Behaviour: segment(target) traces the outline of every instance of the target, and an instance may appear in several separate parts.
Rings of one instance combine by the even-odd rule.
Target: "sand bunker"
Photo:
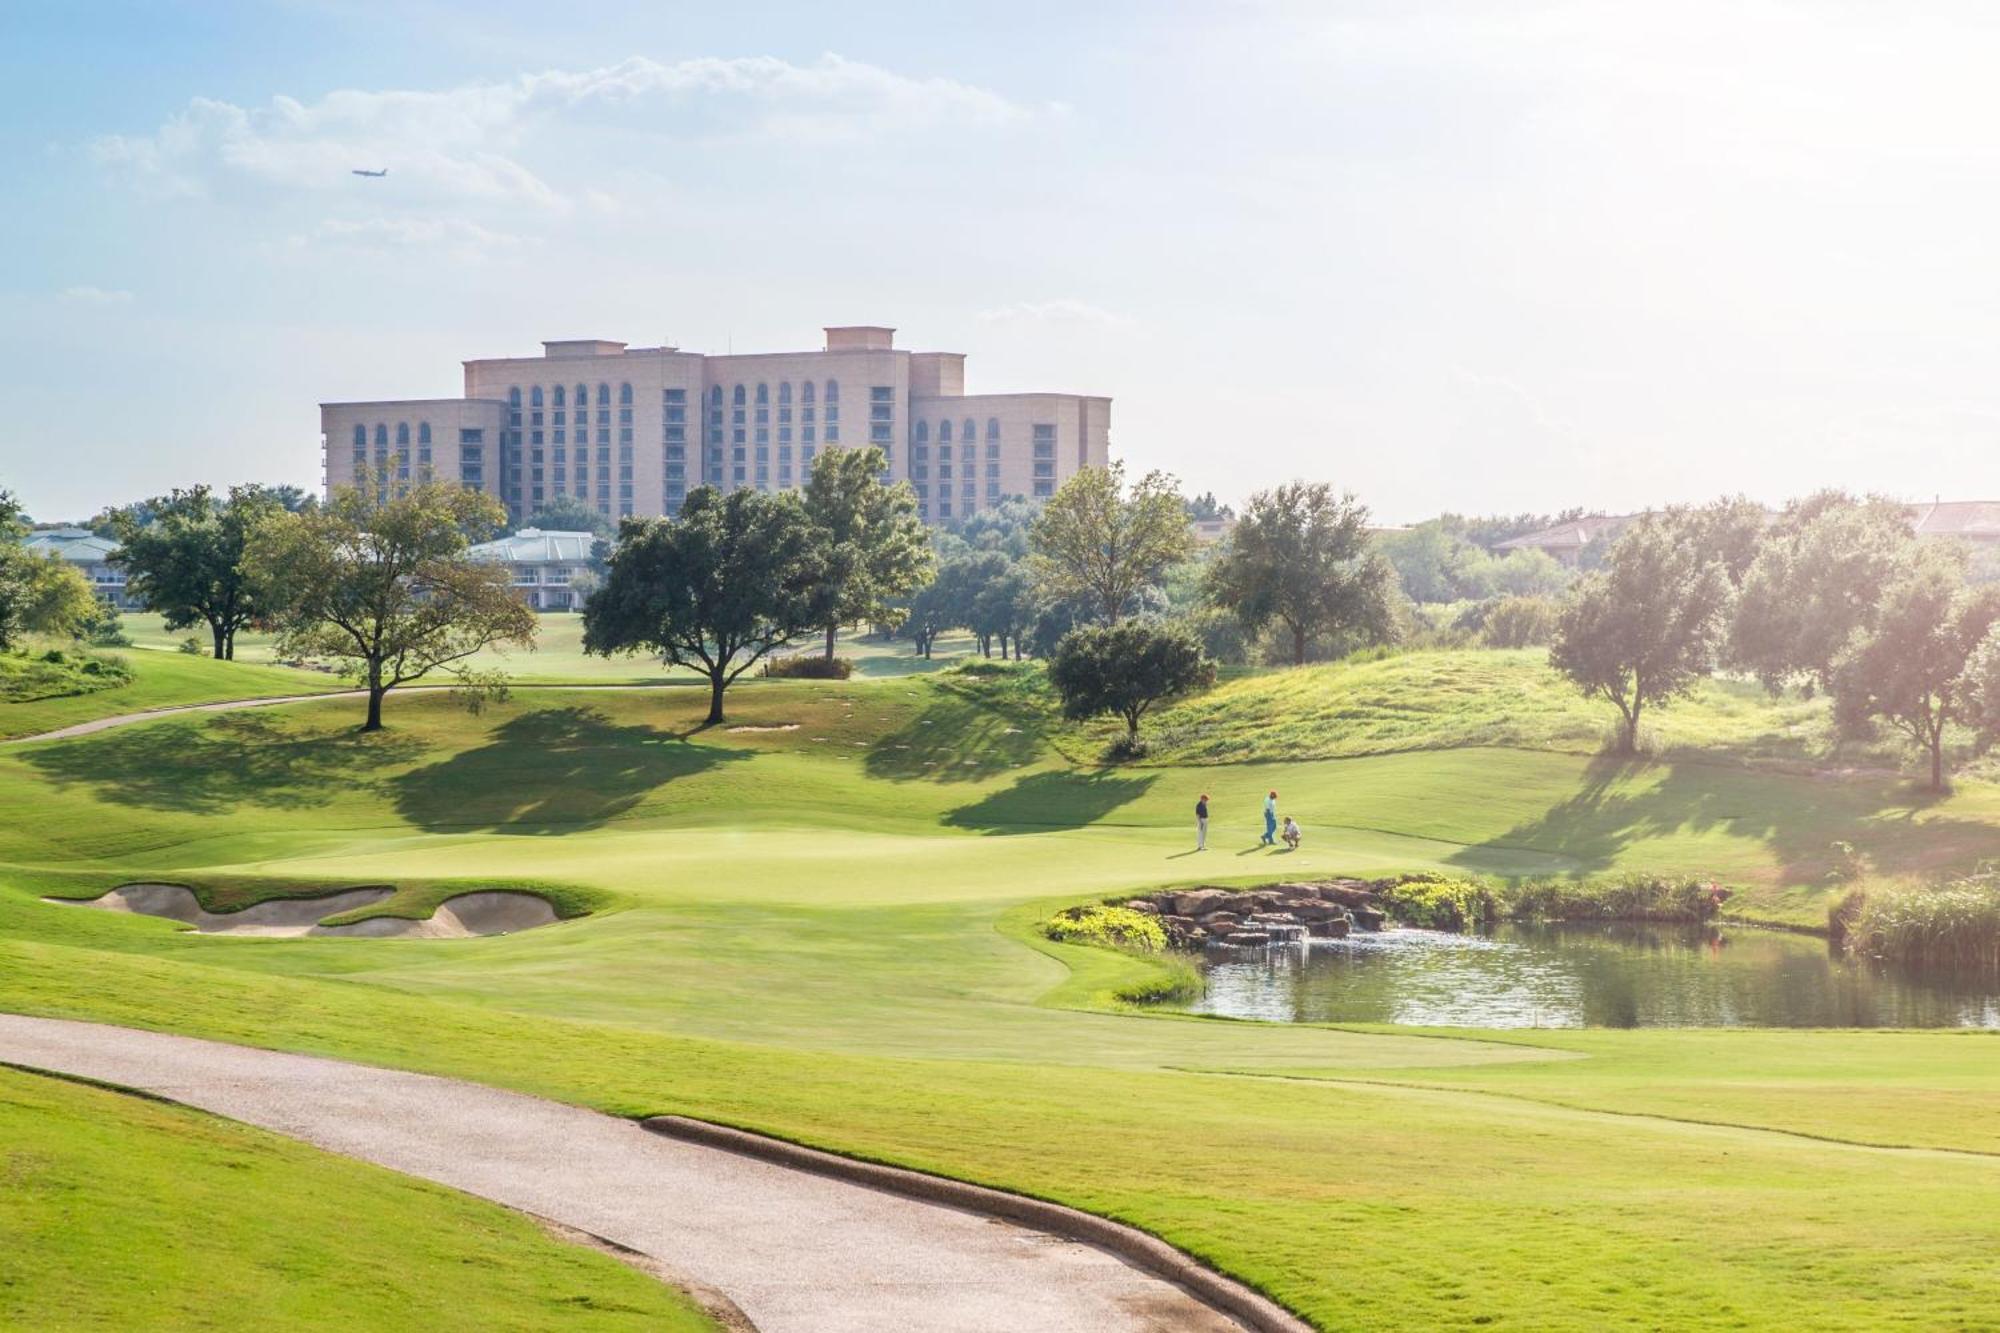
[[[211,913],[202,908],[194,893],[184,886],[165,884],[124,885],[92,900],[44,899],[53,903],[162,917],[182,922],[203,933],[258,937],[343,937],[445,939],[508,934],[554,923],[558,919],[549,902],[533,894],[504,891],[482,891],[457,895],[443,902],[427,920],[381,917],[344,925],[321,925],[324,919],[381,902],[395,892],[388,888],[361,888],[318,897],[269,900],[235,912]]]

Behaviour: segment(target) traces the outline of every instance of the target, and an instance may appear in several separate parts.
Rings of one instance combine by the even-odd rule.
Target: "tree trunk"
[[[1628,755],[1637,754],[1637,740],[1642,706],[1636,702],[1625,714],[1625,723],[1621,743],[1621,752]]]
[[[382,702],[387,689],[379,683],[379,677],[371,676],[368,689],[367,717],[361,732],[374,732],[382,729]]]
[[[233,661],[234,655],[234,642],[235,628],[230,628],[224,636],[224,659]]]
[[[227,650],[227,638],[221,623],[212,621],[211,626],[213,646],[212,653],[214,660],[226,660]]]
[[[711,675],[711,702],[705,725],[716,725],[724,722],[724,695],[726,681],[720,672]]]
[[[1305,664],[1306,658],[1306,637],[1304,628],[1300,626],[1292,627],[1295,666],[1301,666]]]
[[[1943,771],[1941,727],[1932,730],[1929,744],[1931,773],[1930,790],[1940,792],[1945,789]]]
[[[825,647],[825,658],[829,661],[834,659],[836,651],[837,623],[829,623],[826,628]]]

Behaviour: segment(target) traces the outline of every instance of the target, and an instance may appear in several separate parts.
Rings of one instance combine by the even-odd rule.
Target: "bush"
[[[1051,940],[1151,952],[1165,952],[1167,945],[1165,930],[1153,916],[1129,908],[1104,905],[1087,905],[1064,909],[1042,924],[1042,933]]]
[[[1558,613],[1556,603],[1544,597],[1519,596],[1505,598],[1493,605],[1484,618],[1483,639],[1488,646],[1499,648],[1517,648],[1549,644],[1553,637]]]
[[[208,650],[199,639],[192,636],[183,639],[178,646],[178,651],[184,654],[201,656],[207,655]]]
[[[1406,925],[1441,930],[1460,931],[1493,921],[1499,914],[1499,905],[1492,891],[1479,882],[1435,875],[1417,875],[1372,885],[1383,908],[1393,919]]]
[[[37,656],[18,654],[0,654],[0,702],[13,703],[86,694],[130,684],[132,677],[131,669],[121,660],[75,651],[53,650]]]
[[[124,631],[118,609],[109,602],[102,602],[94,618],[82,628],[84,641],[95,647],[129,647],[133,642]]]
[[[803,654],[776,658],[767,658],[763,664],[762,673],[766,677],[782,679],[822,679],[847,680],[855,670],[852,659],[841,657],[828,658],[817,654]]]
[[[1837,907],[1831,924],[1839,930],[1850,952],[1908,963],[1940,964],[2000,969],[2000,871],[1988,866],[1973,875],[1937,886],[1904,888],[1870,894],[1852,893]]]
[[[1694,876],[1672,877],[1634,873],[1614,878],[1580,882],[1564,880],[1518,884],[1505,894],[1508,916],[1557,920],[1613,920],[1704,921],[1713,917],[1731,893],[1712,882]]]

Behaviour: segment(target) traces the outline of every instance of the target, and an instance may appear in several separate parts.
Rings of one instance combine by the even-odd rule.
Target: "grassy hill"
[[[56,693],[46,689],[0,692],[0,740],[44,732],[109,715],[244,698],[275,697],[320,693],[349,687],[350,682],[323,672],[297,670],[248,662],[222,662],[201,655],[135,650],[94,650],[94,654],[127,665],[130,679],[105,689],[96,681],[77,681],[71,690]],[[14,664],[30,665],[32,654],[0,660],[0,675],[15,675]]]
[[[1989,1034],[1689,1031],[1474,1034],[1253,1024],[1123,1012],[1103,997],[1156,971],[1142,960],[1034,939],[1030,924],[1056,904],[1165,884],[1430,868],[1501,875],[1562,875],[1647,867],[1720,873],[1763,913],[1805,921],[1823,913],[1830,841],[1853,839],[1872,877],[1911,877],[2000,852],[2000,790],[1975,781],[1942,800],[1921,800],[1899,776],[1763,768],[1754,743],[1623,764],[1553,725],[1495,744],[1530,709],[1480,703],[1479,672],[1512,673],[1512,699],[1538,698],[1532,657],[1470,654],[1244,678],[1222,689],[1317,708],[1322,691],[1354,699],[1317,714],[1317,758],[1271,753],[1289,733],[1245,730],[1238,763],[1099,768],[1063,756],[1089,737],[1049,719],[1031,671],[827,684],[759,681],[734,693],[729,728],[703,729],[694,692],[525,692],[475,718],[434,695],[397,700],[386,733],[360,737],[341,702],[182,718],[0,752],[0,1007],[160,1027],[465,1076],[626,1113],[683,1112],[1062,1200],[1152,1229],[1327,1325],[1565,1328],[1964,1325],[2000,1301],[1988,1255],[2000,1237],[2000,1040]],[[150,876],[288,892],[316,884],[534,881],[573,886],[602,907],[594,916],[506,938],[454,942],[225,940],[37,900]],[[1274,785],[1312,833],[1298,854],[1256,847],[1255,798]],[[1776,735],[1762,703],[1724,694],[1685,713],[1717,734]],[[1194,856],[1188,810],[1201,790],[1216,796],[1212,852]],[[1429,673],[1401,710],[1375,671]]]
[[[548,1238],[529,1220],[505,1209],[226,1120],[128,1095],[0,1068],[0,1235],[0,1325],[21,1329],[284,1327],[290,1329],[415,1328],[479,1330],[653,1330],[694,1333],[717,1325],[671,1290],[606,1256]]]

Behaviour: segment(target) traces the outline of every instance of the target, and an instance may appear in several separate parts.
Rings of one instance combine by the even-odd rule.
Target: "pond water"
[[[1336,941],[1210,954],[1204,964],[1208,990],[1195,1011],[1226,1016],[1300,1022],[1362,1022],[1495,1028],[1752,1026],[1765,1027],[2000,1027],[2000,976],[1912,971],[1845,960],[1819,938],[1776,931],[1705,925],[1504,923],[1481,935],[1398,929]]]

